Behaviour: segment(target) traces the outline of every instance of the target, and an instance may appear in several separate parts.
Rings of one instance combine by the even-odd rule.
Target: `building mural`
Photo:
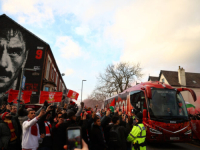
[[[1,15],[0,18],[0,74],[0,98],[8,89],[19,90],[21,73],[23,68],[37,69],[36,72],[25,71],[26,81],[25,90],[29,90],[33,91],[33,96],[38,95],[40,90],[42,73],[44,58],[44,54],[47,44],[28,31],[12,20],[5,15]]]

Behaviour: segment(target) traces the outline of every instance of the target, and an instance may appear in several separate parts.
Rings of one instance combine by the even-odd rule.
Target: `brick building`
[[[40,91],[60,91],[66,94],[67,88],[62,77],[63,74],[60,72],[55,60],[54,56],[51,50],[50,45],[32,33],[4,14],[0,16],[0,98],[10,89],[19,90],[21,73],[23,68],[37,69],[38,70],[33,72],[29,71],[25,71],[26,82],[25,85],[25,90],[32,91],[31,103],[39,103],[39,97]]]

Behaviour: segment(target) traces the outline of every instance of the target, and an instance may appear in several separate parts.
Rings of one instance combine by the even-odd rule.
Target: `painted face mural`
[[[0,32],[0,94],[6,92],[9,88],[16,89],[17,79],[17,77],[18,77],[22,67],[24,67],[24,66],[26,62],[28,51],[26,48],[26,45],[25,38],[20,30],[11,28],[10,29],[6,28],[2,29],[1,27]]]

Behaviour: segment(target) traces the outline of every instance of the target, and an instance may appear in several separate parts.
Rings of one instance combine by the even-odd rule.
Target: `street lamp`
[[[22,88],[22,83],[25,70],[26,71],[35,71],[39,69],[32,69],[26,68],[22,68],[21,79],[20,81],[19,92],[17,103],[18,103],[17,108],[17,114],[19,109],[21,96]]]
[[[82,101],[82,97],[83,85],[83,81],[87,81],[86,80],[82,80],[82,84],[81,93],[81,103]]]

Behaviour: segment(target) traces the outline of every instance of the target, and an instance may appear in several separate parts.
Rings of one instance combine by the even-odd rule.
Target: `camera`
[[[50,106],[51,109],[56,109],[58,107],[55,105]]]

